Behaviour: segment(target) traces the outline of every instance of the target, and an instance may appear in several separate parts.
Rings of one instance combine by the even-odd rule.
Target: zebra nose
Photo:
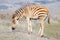
[[[12,27],[12,30],[14,30],[16,29]]]

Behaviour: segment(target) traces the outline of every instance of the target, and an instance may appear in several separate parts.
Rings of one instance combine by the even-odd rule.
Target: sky
[[[16,9],[27,4],[40,5],[46,5],[47,6],[52,10],[53,7],[53,10],[55,6],[57,8],[58,7],[59,8],[60,7],[59,3],[60,5],[60,0],[0,0],[0,11],[9,10],[11,10]],[[50,8],[50,7],[51,7],[52,8]]]

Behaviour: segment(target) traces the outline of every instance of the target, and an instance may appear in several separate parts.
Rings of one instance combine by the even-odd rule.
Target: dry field
[[[52,24],[47,24],[49,23],[45,22],[45,26],[44,35],[46,36],[41,38],[38,34],[37,36],[37,33],[39,29],[40,24],[39,26],[39,20],[32,20],[33,32],[33,33],[29,35],[27,32],[27,28],[26,21],[24,18],[20,21],[18,26],[17,26],[15,31],[12,31],[11,28],[11,23],[10,16],[11,14],[6,13],[8,14],[4,14],[0,13],[0,40],[59,40],[60,38],[60,22],[51,23],[53,22],[50,23]]]

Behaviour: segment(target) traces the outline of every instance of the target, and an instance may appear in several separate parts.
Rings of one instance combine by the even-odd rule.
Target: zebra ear
[[[11,17],[11,19],[14,19],[16,15],[17,14],[13,14]]]

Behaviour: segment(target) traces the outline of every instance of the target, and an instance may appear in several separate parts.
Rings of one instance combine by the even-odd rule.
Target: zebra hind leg
[[[38,34],[39,35],[42,37],[45,35],[43,35],[44,31],[44,21],[41,20],[40,23],[40,28]]]

